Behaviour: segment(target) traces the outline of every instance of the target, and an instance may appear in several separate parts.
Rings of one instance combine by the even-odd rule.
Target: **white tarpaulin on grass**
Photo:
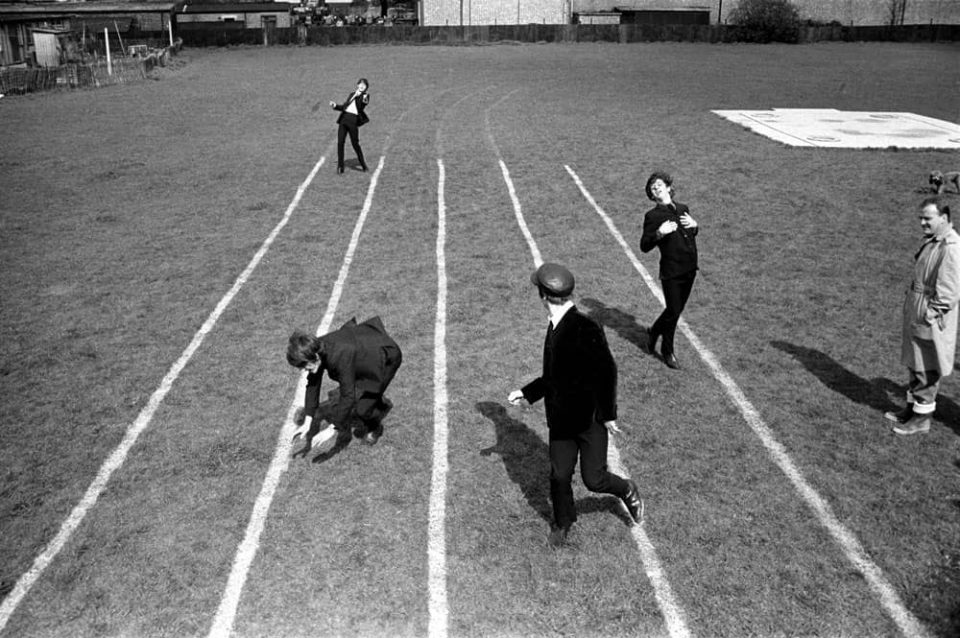
[[[714,110],[713,113],[767,137],[791,146],[851,148],[884,148],[895,147],[907,149],[960,149],[960,125],[945,121],[905,112],[872,112],[840,111],[833,109],[774,109],[770,110]]]

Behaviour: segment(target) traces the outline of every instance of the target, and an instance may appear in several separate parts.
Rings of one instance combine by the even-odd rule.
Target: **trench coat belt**
[[[910,284],[910,289],[915,292],[926,294],[927,296],[931,296],[935,293],[935,289],[925,286],[922,282],[914,281]]]

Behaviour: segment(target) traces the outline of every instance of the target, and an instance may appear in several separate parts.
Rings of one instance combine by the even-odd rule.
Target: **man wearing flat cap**
[[[634,523],[642,522],[643,503],[635,483],[609,472],[606,466],[609,432],[618,432],[616,394],[617,369],[601,326],[576,308],[571,299],[575,281],[569,270],[559,264],[545,263],[532,274],[531,279],[550,318],[544,346],[542,375],[520,389],[511,392],[507,399],[516,406],[523,398],[530,404],[544,398],[549,437],[550,481],[555,527],[551,534],[551,543],[562,545],[577,518],[571,480],[579,457],[583,482],[590,491],[615,495],[623,501]]]

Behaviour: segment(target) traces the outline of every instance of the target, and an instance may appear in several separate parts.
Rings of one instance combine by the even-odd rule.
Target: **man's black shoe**
[[[368,445],[375,445],[381,437],[383,433],[383,428],[382,424],[367,432],[363,438],[363,442]]]
[[[640,497],[638,488],[636,484],[633,480],[628,480],[629,490],[626,496],[622,499],[631,517],[636,524],[642,523],[644,516],[644,512],[645,506],[642,498]]]
[[[672,353],[668,355],[663,355],[664,362],[669,368],[677,370],[681,369],[679,362],[675,355]]]
[[[571,527],[568,525],[559,527],[552,530],[549,537],[549,542],[552,547],[559,547],[565,545],[567,542]]]

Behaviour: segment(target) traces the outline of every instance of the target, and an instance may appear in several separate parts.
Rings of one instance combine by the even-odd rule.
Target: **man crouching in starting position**
[[[359,420],[363,424],[354,430],[354,434],[370,445],[376,444],[383,432],[382,420],[392,408],[392,403],[383,396],[402,362],[402,354],[398,345],[387,333],[379,317],[374,317],[359,324],[353,318],[339,329],[317,338],[299,330],[290,335],[286,359],[292,366],[308,371],[304,408],[296,410],[295,423],[299,426],[294,435],[294,441],[301,436],[305,443],[304,454],[315,446],[322,445],[340,433],[348,434],[351,424]],[[325,409],[319,402],[321,382],[325,370],[332,381],[339,382],[339,400],[330,409]],[[321,430],[321,423],[327,421],[329,426]]]

